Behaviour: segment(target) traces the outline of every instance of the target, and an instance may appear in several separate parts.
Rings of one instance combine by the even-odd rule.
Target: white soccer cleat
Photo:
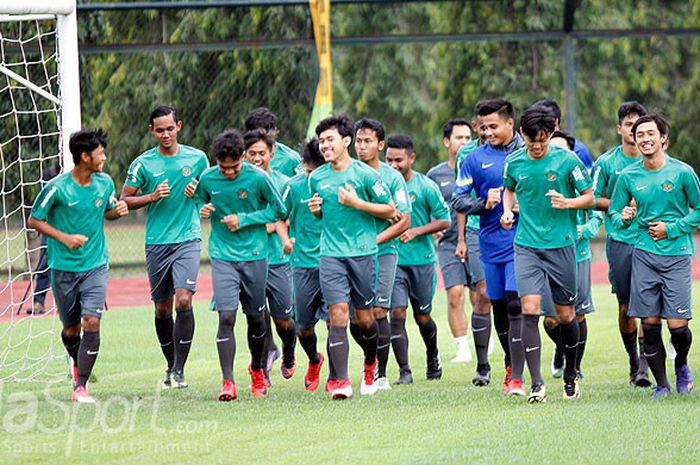
[[[389,380],[385,377],[381,377],[383,378],[378,378],[375,382],[378,391],[387,391],[392,389]]]
[[[364,364],[363,373],[360,391],[361,395],[374,395],[378,390],[378,385],[376,380],[377,366],[377,360],[371,365]]]
[[[80,386],[75,389],[70,399],[74,402],[85,404],[95,404],[96,402],[94,398],[90,396],[90,395],[83,386]]]
[[[472,361],[473,359],[471,352],[467,349],[468,350],[460,350],[456,355],[451,361],[451,363],[468,363]]]

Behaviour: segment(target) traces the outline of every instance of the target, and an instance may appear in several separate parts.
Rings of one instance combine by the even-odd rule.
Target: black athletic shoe
[[[172,387],[172,383],[171,379],[172,375],[172,371],[169,369],[167,369],[165,375],[164,379],[161,386],[162,389],[169,389]]]
[[[564,381],[563,392],[563,398],[566,400],[571,400],[580,398],[580,390],[578,382],[578,378],[570,381]]]
[[[412,384],[413,382],[412,374],[410,370],[400,372],[399,378],[392,384],[397,385],[405,385]]]
[[[640,369],[637,373],[635,377],[634,384],[637,387],[651,387],[652,384],[647,371],[646,370],[642,370]]]
[[[172,384],[174,388],[184,388],[188,387],[188,385],[185,379],[183,371],[179,370],[173,370],[172,373]]]
[[[490,383],[490,365],[487,363],[482,365],[478,365],[477,368],[476,373],[472,380],[473,385],[481,387],[486,386]]]
[[[439,355],[436,355],[435,357],[428,359],[427,363],[426,376],[427,380],[439,380],[442,375],[442,370],[441,361]]]
[[[579,369],[577,369],[577,377],[579,381],[584,379],[584,375],[582,371]]]

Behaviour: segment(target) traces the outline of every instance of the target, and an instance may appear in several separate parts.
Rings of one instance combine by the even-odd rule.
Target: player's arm
[[[486,199],[482,198],[477,198],[473,190],[473,179],[471,167],[471,157],[464,160],[459,170],[452,197],[451,203],[451,207],[460,214],[471,215],[482,215],[485,211]]]
[[[266,208],[252,212],[240,213],[237,215],[240,229],[253,225],[262,224],[275,223],[285,217],[286,213],[286,209],[283,203],[279,192],[268,177],[261,177],[262,181],[261,192],[263,197],[267,204]]]
[[[411,221],[411,204],[407,194],[408,190],[405,182],[402,177],[397,176],[393,184],[394,198],[397,212],[398,222],[395,217],[392,224],[377,235],[376,241],[378,245],[388,242],[399,236],[410,227]]]
[[[110,179],[111,188],[106,204],[106,210],[104,216],[105,219],[110,220],[115,220],[124,216],[128,215],[128,208],[127,203],[121,200],[117,200],[115,196],[115,190],[114,185],[112,180]]]
[[[378,245],[388,242],[398,237],[405,231],[409,228],[411,220],[411,212],[405,213],[400,213],[401,217],[399,221],[394,223],[390,226],[378,234],[376,241]]]
[[[378,176],[375,178],[368,178],[364,180],[365,186],[369,196],[372,201],[367,201],[360,198],[352,184],[348,183],[344,186],[340,186],[338,192],[338,200],[342,205],[359,210],[375,217],[387,220],[391,220],[396,217],[396,211],[388,189]]]
[[[545,194],[550,198],[552,208],[560,210],[573,209],[582,210],[591,208],[595,204],[595,199],[592,188],[592,181],[588,172],[579,159],[573,160],[573,165],[569,171],[569,180],[575,189],[580,195],[573,198],[568,198],[555,190],[551,189]]]
[[[577,226],[578,232],[578,236],[579,240],[589,240],[596,236],[598,233],[602,224],[602,215],[599,211],[590,210],[588,213],[588,218],[586,222],[582,224]]]
[[[40,220],[31,215],[30,214],[28,221],[28,226],[41,234],[54,239],[62,243],[67,247],[71,249],[77,249],[83,246],[88,241],[88,237],[80,234],[67,234],[50,225],[47,221]]]
[[[683,191],[687,197],[689,206],[691,209],[689,213],[682,218],[665,224],[665,236],[672,239],[691,233],[700,226],[700,183],[696,174],[692,171],[688,170],[683,177]],[[655,222],[649,225],[653,228],[657,223]]]
[[[466,231],[467,215],[460,213],[456,213],[457,217],[456,223],[457,225],[457,245],[455,251],[456,256],[463,260],[467,258],[468,251],[466,241]]]
[[[605,188],[608,182],[608,174],[607,165],[604,158],[599,160],[595,165],[593,169],[593,191],[595,198],[595,203],[594,208],[597,210],[607,212],[610,205],[610,199],[606,196],[608,195]]]
[[[613,225],[618,228],[628,228],[636,215],[636,206],[632,205],[632,196],[628,184],[626,175],[622,173],[616,184],[607,214],[610,218]]]
[[[431,216],[433,219],[427,224],[406,230],[400,237],[401,242],[405,243],[409,242],[418,236],[433,234],[447,229],[451,226],[451,221],[449,208],[445,202],[437,185],[433,183],[433,186],[427,186],[427,193]]]

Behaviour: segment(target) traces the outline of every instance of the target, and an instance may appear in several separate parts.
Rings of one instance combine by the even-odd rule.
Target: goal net
[[[66,375],[65,351],[60,340],[60,324],[50,290],[45,287],[48,278],[45,244],[34,230],[27,228],[27,221],[34,199],[46,182],[61,171],[73,167],[67,148],[67,136],[79,128],[80,122],[77,40],[77,29],[74,0],[8,0],[0,0],[0,187],[2,194],[0,219],[0,380],[25,381],[32,380],[51,381],[64,379]]]

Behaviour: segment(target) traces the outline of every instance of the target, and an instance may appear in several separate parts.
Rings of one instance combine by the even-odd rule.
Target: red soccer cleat
[[[251,377],[252,381],[251,386],[251,391],[254,397],[261,398],[266,397],[268,388],[265,378],[264,370],[262,368],[254,372],[251,369]]]
[[[329,382],[330,386],[332,399],[337,400],[342,400],[347,399],[352,397],[353,393],[351,383],[349,379],[343,380],[332,380]],[[329,387],[327,384],[327,390]]]
[[[508,393],[508,387],[511,379],[512,371],[512,367],[507,365],[506,369],[506,373],[504,378],[503,385],[502,390],[503,388],[503,393],[506,394]]]
[[[320,360],[318,364],[309,363],[307,371],[304,380],[304,384],[307,391],[311,392],[315,391],[318,387],[320,383],[320,371],[322,366],[324,362],[324,358],[322,354],[318,353]]]
[[[223,386],[221,391],[218,395],[218,401],[231,401],[237,399],[237,393],[235,385],[232,381],[228,380],[223,380]]]

